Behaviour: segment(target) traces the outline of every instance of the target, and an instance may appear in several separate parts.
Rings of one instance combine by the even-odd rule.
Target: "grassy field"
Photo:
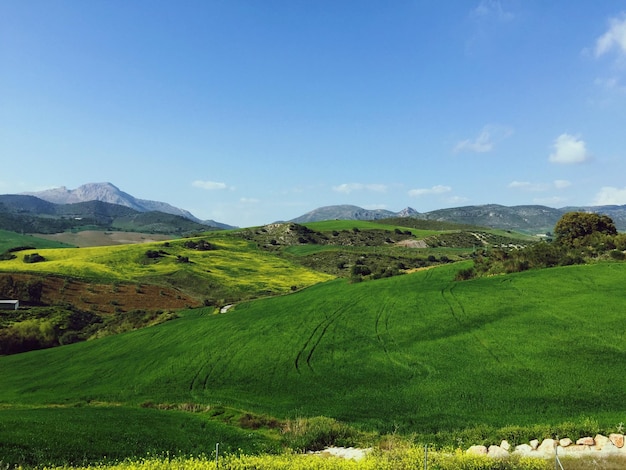
[[[382,230],[393,231],[397,229],[399,230],[411,232],[416,238],[423,238],[440,233],[442,231],[429,229],[426,230],[407,227],[400,225],[387,224],[371,221],[345,220],[330,220],[328,221],[312,222],[304,223],[303,225],[313,230],[321,232],[328,232],[346,230],[350,231],[354,229],[363,230]]]
[[[53,240],[49,240],[35,236],[18,234],[18,233],[5,230],[0,230],[0,254],[11,248],[22,246],[28,246],[38,248],[56,248],[69,247],[73,245],[64,242]]]
[[[608,263],[533,271],[453,283],[459,265],[448,265],[393,278],[354,284],[339,280],[318,284],[295,294],[240,304],[226,314],[213,315],[208,308],[183,312],[181,318],[150,328],[79,344],[0,358],[2,376],[0,420],[14,419],[28,407],[61,406],[58,417],[77,404],[102,402],[133,408],[143,404],[191,403],[234,408],[281,419],[325,415],[362,429],[416,435],[430,443],[453,437],[471,445],[495,429],[514,444],[528,439],[595,431],[614,432],[626,416],[621,390],[626,389],[626,376],[621,372],[626,358],[624,315],[626,264]],[[119,414],[119,425],[124,427],[125,417]],[[92,407],[82,409],[89,416]]]
[[[0,262],[0,272],[63,276],[96,283],[141,282],[170,285],[197,295],[212,296],[219,288],[219,293],[225,300],[257,297],[272,294],[288,293],[292,290],[330,279],[331,276],[315,272],[257,249],[248,242],[221,234],[212,236],[210,234],[205,237],[129,245],[55,249],[41,249],[21,251],[15,259]],[[214,249],[200,250],[189,248],[184,244],[196,240],[209,240]],[[35,263],[24,263],[24,255],[40,254],[46,261]],[[146,255],[149,250],[158,253],[152,259]],[[184,257],[187,262],[181,262]]]
[[[115,231],[89,230],[83,230],[81,231],[71,231],[52,234],[37,234],[43,239],[65,243],[71,246],[84,247],[119,245],[137,243],[144,243],[169,240],[177,237],[169,235],[157,234],[150,234],[137,232]]]

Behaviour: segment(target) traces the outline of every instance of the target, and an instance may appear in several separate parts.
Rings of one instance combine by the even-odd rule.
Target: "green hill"
[[[341,279],[319,284],[294,294],[240,304],[226,314],[212,315],[212,308],[186,311],[179,318],[151,328],[59,348],[1,357],[2,382],[0,389],[0,418],[20,407],[62,406],[101,403],[132,407],[190,403],[236,408],[281,419],[325,415],[368,430],[416,433],[429,439],[482,427],[514,430],[539,424],[558,432],[570,423],[591,420],[603,429],[611,429],[624,419],[625,407],[621,391],[626,389],[624,327],[626,264],[606,263],[539,270],[454,283],[453,279],[460,266],[448,265],[392,278],[353,284]],[[115,416],[121,427],[125,426],[124,415]],[[56,416],[62,420],[62,407]]]
[[[0,253],[19,247],[48,248],[55,248],[70,247],[71,245],[59,242],[48,240],[34,236],[28,235],[24,235],[14,232],[0,229]]]

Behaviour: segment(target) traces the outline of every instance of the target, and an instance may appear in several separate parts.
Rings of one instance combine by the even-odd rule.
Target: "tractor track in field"
[[[464,315],[465,311],[461,302],[458,300],[453,291],[457,284],[448,284],[447,286],[441,289],[441,294],[442,298],[447,305],[452,316],[457,323],[466,331],[471,334],[481,347],[498,363],[503,363],[500,359],[476,333],[467,325],[463,323],[455,309],[453,302]]]
[[[358,300],[355,300],[349,304],[345,304],[335,310],[316,325],[312,332],[307,339],[302,347],[297,354],[294,363],[297,373],[302,374],[302,363],[304,357],[304,363],[311,372],[315,372],[311,362],[313,355],[332,324],[346,312]]]
[[[389,312],[385,317],[384,322],[384,333],[381,333],[381,319],[384,313],[388,311],[388,307],[389,301],[382,304],[377,313],[375,321],[375,331],[378,342],[380,343],[388,359],[391,361],[388,348],[387,343],[383,338],[383,334],[388,335],[393,340],[389,332]]]
[[[405,370],[409,371],[408,380],[414,379],[417,375],[424,377],[430,375],[432,368],[427,364],[413,356],[409,356],[406,352],[402,352],[401,348],[396,341],[390,330],[390,319],[392,315],[394,306],[397,302],[387,300],[379,309],[376,315],[375,324],[375,333],[378,341],[383,349],[386,357],[390,364]],[[400,358],[394,358],[394,354]]]

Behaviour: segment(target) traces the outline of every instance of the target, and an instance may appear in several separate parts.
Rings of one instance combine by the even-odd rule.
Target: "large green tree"
[[[617,231],[613,220],[607,216],[594,213],[580,212],[568,212],[562,216],[555,226],[554,233],[556,242],[569,247],[579,247],[588,245],[593,238],[599,235],[616,235]]]

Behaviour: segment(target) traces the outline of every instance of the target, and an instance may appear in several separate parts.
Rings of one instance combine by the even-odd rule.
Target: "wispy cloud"
[[[206,190],[221,190],[228,189],[228,187],[225,183],[221,182],[207,181],[197,180],[192,182],[192,186]]]
[[[428,188],[413,189],[408,191],[408,195],[412,197],[418,197],[428,195],[443,194],[452,191],[452,188],[449,186],[439,185],[435,185],[434,187]]]
[[[458,142],[454,148],[454,152],[457,153],[467,151],[469,152],[480,153],[490,152],[494,148],[495,144],[509,137],[513,133],[511,129],[503,126],[495,125],[485,125],[476,138],[472,139],[468,139]]]
[[[572,184],[570,181],[566,180],[555,180],[553,183],[555,188],[558,189],[564,189],[571,186]]]
[[[596,40],[594,52],[595,56],[599,57],[615,49],[616,49],[620,55],[626,56],[626,13],[622,13],[619,17],[609,18],[609,29]]]
[[[602,187],[593,200],[592,205],[622,205],[626,204],[626,188],[606,187]]]
[[[612,77],[610,78],[600,78],[596,79],[594,83],[598,86],[610,92],[626,93],[626,85],[623,84],[620,78],[616,77]]]
[[[579,137],[564,133],[557,137],[554,142],[553,145],[554,152],[549,157],[550,162],[562,164],[573,164],[582,163],[590,159],[590,155],[586,147],[586,143]]]
[[[240,197],[240,202],[244,204],[256,204],[260,202],[260,200],[255,198],[242,197],[241,199]]]
[[[387,186],[383,184],[373,184],[351,183],[345,183],[340,185],[339,185],[332,188],[334,191],[348,194],[355,191],[386,192]]]
[[[481,0],[479,4],[470,13],[471,17],[476,18],[492,18],[501,21],[511,21],[514,17],[513,13],[504,9],[500,0]]]
[[[570,181],[564,180],[556,180],[551,183],[538,183],[526,181],[513,181],[507,186],[512,189],[518,189],[523,191],[534,192],[539,192],[548,191],[552,189],[564,189],[572,185]]]
[[[514,181],[509,183],[508,187],[514,189],[520,189],[526,191],[536,192],[540,192],[545,191],[549,189],[549,185],[542,183],[533,183],[526,181]]]

